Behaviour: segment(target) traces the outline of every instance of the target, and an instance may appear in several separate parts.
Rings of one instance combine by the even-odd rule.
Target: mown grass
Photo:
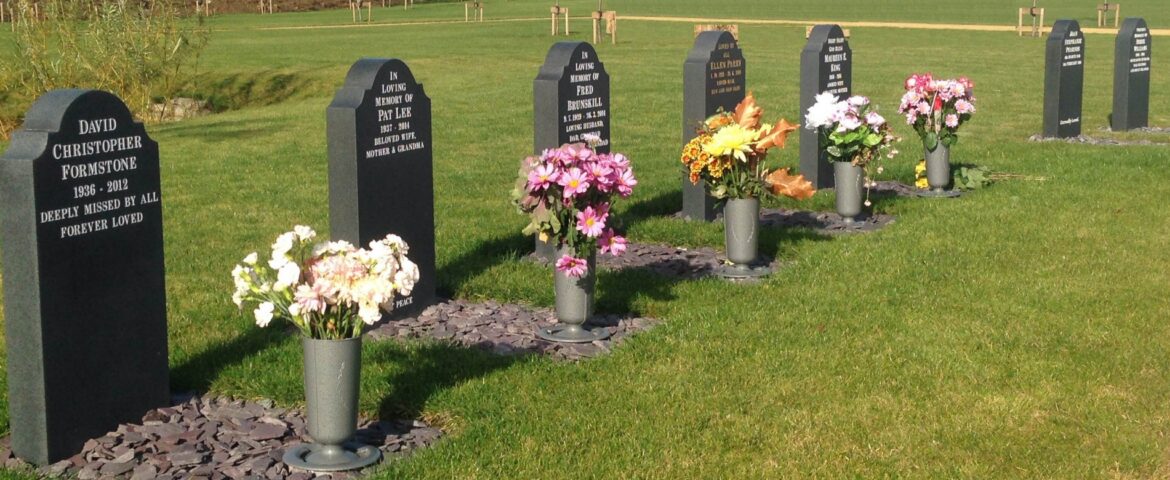
[[[954,151],[954,160],[1028,176],[950,201],[880,199],[875,208],[898,216],[897,224],[868,235],[827,238],[802,230],[768,230],[761,249],[789,263],[764,284],[743,286],[712,280],[678,282],[638,272],[602,272],[598,309],[657,316],[666,323],[627,342],[610,356],[573,365],[538,358],[510,359],[428,342],[366,344],[361,405],[368,414],[424,416],[451,432],[439,445],[383,467],[385,478],[604,478],[953,477],[1150,478],[1169,472],[1170,273],[1167,147],[1109,147],[1027,142],[1040,129],[1043,41],[1006,34],[853,28],[854,92],[870,95],[892,119],[903,76],[916,71],[973,77],[981,109]],[[405,58],[433,101],[439,288],[449,296],[551,305],[550,271],[519,260],[530,244],[506,198],[519,160],[531,146],[531,82],[552,40],[542,22],[260,31],[243,28],[263,24],[267,16],[223,17],[242,28],[218,31],[202,62],[209,78],[261,78],[286,73],[297,90],[241,110],[150,128],[162,149],[173,389],[275,399],[284,406],[301,403],[299,342],[276,329],[259,330],[230,304],[228,272],[235,261],[296,223],[327,227],[324,110],[351,62],[362,55]],[[692,38],[689,24],[630,22],[621,24],[622,44],[596,47],[612,77],[613,146],[632,157],[641,183],[633,199],[620,207],[635,241],[722,247],[722,227],[667,219],[679,207],[677,164],[682,64]],[[798,65],[804,27],[742,25],[748,81],[770,116],[797,117]],[[1105,127],[1110,104],[1112,35],[1087,36],[1085,133]],[[898,126],[906,139],[886,178],[909,181],[920,151],[910,131]],[[1154,73],[1151,124],[1170,126],[1170,79]],[[830,210],[832,193],[824,192],[801,207]],[[795,165],[796,138],[774,159]],[[663,15],[673,12],[661,3],[635,2]],[[499,2],[518,9],[548,2]],[[923,19],[921,11],[904,9],[906,20]],[[1130,134],[1169,143],[1170,135]],[[677,3],[700,14],[709,6]],[[1154,66],[1168,57],[1155,48]],[[744,1],[743,12],[764,8]]]

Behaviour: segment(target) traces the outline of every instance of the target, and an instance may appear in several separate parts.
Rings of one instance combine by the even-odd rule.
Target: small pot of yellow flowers
[[[697,136],[684,146],[681,156],[681,161],[693,185],[703,181],[713,197],[724,202],[725,245],[729,264],[717,272],[722,276],[733,279],[762,277],[772,272],[765,261],[761,261],[758,251],[758,241],[760,198],[766,195],[785,196],[796,199],[810,198],[816,191],[802,175],[790,175],[788,168],[769,170],[765,162],[770,149],[784,147],[788,134],[800,127],[782,118],[773,124],[760,122],[764,111],[757,105],[753,94],[749,93],[732,112],[721,112],[705,120],[697,131]]]

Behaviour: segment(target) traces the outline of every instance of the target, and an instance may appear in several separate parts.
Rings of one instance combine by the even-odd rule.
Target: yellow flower
[[[929,189],[929,184],[927,177],[918,177],[915,182],[915,186],[920,189]]]
[[[922,175],[926,170],[926,163],[925,159],[923,159],[916,165],[915,170],[916,177]]]
[[[743,162],[747,161],[746,153],[752,152],[752,144],[758,137],[758,131],[745,128],[737,124],[732,124],[723,127],[716,132],[703,146],[704,151],[714,156],[733,156]]]

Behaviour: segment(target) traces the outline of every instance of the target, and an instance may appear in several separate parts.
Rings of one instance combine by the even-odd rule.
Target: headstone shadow
[[[268,348],[290,337],[289,331],[275,328],[266,329],[249,327],[231,340],[213,345],[178,365],[171,368],[171,390],[175,392],[206,392],[212,383],[224,369],[241,363],[258,352]]]
[[[438,288],[438,295],[453,298],[465,283],[492,267],[526,254],[531,250],[532,241],[531,237],[517,233],[480,242],[475,248],[440,266],[437,271]]]
[[[440,391],[510,366],[526,357],[506,355],[495,355],[487,351],[444,343],[429,343],[416,348],[405,349],[394,342],[381,342],[373,344],[374,351],[365,356],[365,361],[372,365],[390,362],[401,365],[402,369],[387,376],[384,383],[395,386],[393,391],[379,402],[378,412],[379,418],[418,418],[430,398]]]

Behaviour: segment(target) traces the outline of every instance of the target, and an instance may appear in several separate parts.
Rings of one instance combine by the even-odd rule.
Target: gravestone
[[[837,25],[815,25],[801,54],[800,89],[800,115],[801,119],[815,102],[815,96],[827,91],[836,95],[839,100],[851,96],[851,74],[852,52],[842,29]],[[824,149],[819,145],[818,131],[801,128],[800,133],[800,172],[818,189],[834,187],[833,174]]]
[[[1081,123],[1084,61],[1084,38],[1076,20],[1058,20],[1054,25],[1046,43],[1045,84],[1043,115],[1043,136],[1061,138],[1078,137],[1081,133]]]
[[[733,35],[726,31],[706,31],[699,34],[684,64],[684,105],[682,135],[682,142],[684,146],[696,136],[696,131],[703,121],[721,110],[731,112],[745,96],[746,80],[744,58]],[[711,221],[715,219],[718,212],[715,199],[710,196],[704,183],[694,184],[690,181],[688,172],[682,174],[683,207],[682,214],[687,219]]]
[[[589,43],[564,41],[553,44],[533,83],[534,139],[534,154],[539,155],[546,149],[554,149],[566,143],[585,143],[584,135],[596,135],[601,139],[593,149],[599,153],[610,153],[610,80],[603,63],[598,59],[596,52]],[[536,238],[536,255],[546,259],[553,259],[554,246]]]
[[[1147,127],[1148,123],[1151,47],[1151,35],[1144,19],[1138,18],[1127,18],[1123,22],[1116,40],[1115,51],[1113,108],[1111,118],[1111,130],[1118,131]]]
[[[119,98],[107,92],[91,90],[54,90],[39,98],[27,113],[23,128],[13,135],[10,147],[0,161],[0,237],[3,247],[3,276],[12,448],[17,456],[36,464],[49,464],[78,453],[88,439],[103,435],[121,423],[140,420],[147,411],[169,404],[167,329],[162,216],[158,146]]]
[[[393,310],[382,320],[402,318],[416,314],[435,302],[436,265],[433,179],[431,102],[407,65],[402,60],[363,58],[355,63],[348,72],[344,86],[337,92],[327,111],[330,227],[333,239],[346,240],[361,248],[393,232],[409,244],[408,258],[419,265],[420,277],[410,296],[395,298]]]

